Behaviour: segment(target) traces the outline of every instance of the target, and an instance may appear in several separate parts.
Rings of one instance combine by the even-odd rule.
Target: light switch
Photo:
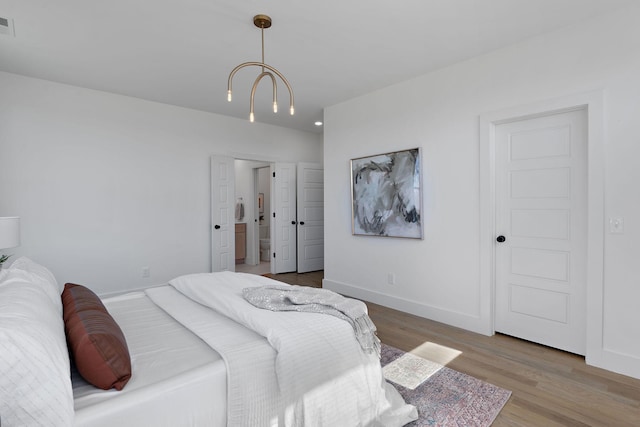
[[[621,217],[613,217],[609,218],[609,230],[611,234],[622,234],[624,230],[624,219]]]
[[[389,285],[395,285],[396,283],[396,277],[394,273],[388,273],[388,277],[387,281]]]

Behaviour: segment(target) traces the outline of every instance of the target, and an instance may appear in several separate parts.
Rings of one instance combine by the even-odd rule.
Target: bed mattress
[[[139,426],[143,425],[166,426],[201,425],[226,426],[227,388],[225,364],[219,354],[198,337],[175,320],[155,304],[142,292],[135,292],[103,300],[106,307],[124,332],[131,356],[132,366],[132,376],[125,388],[121,391],[97,389],[83,380],[76,372],[72,373],[76,426]]]

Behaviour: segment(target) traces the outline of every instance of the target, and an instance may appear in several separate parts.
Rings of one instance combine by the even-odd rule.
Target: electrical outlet
[[[148,267],[143,267],[142,266],[141,275],[143,278],[147,278],[150,277],[150,268]]]
[[[388,276],[387,281],[389,285],[396,285],[396,277],[394,273],[388,273]]]

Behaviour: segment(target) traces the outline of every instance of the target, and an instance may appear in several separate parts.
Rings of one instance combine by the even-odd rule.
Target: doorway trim
[[[254,215],[255,215],[257,227],[255,227],[255,233],[253,245],[255,265],[260,265],[262,261],[260,247],[260,213],[258,204],[254,204]],[[274,163],[265,163],[264,166],[256,167],[253,168],[253,188],[254,200],[258,200],[259,190],[259,171],[264,168],[269,170],[268,176],[271,177],[271,171],[274,167]],[[271,222],[272,218],[270,212],[262,212],[268,222],[269,227],[271,227]],[[270,273],[272,269],[273,258],[269,255],[270,269]],[[269,205],[271,208],[271,191],[269,191]],[[272,181],[269,177],[269,186],[271,190]],[[268,239],[272,240],[271,232]],[[272,243],[270,242],[270,248]]]
[[[479,162],[480,228],[479,232],[480,244],[480,311],[486,333],[492,336],[495,332],[494,316],[495,312],[495,238],[496,234],[495,147],[495,127],[501,124],[555,113],[581,109],[585,109],[587,114],[587,246],[586,323],[586,360],[588,364],[602,367],[604,357],[603,334],[604,246],[604,92],[597,90],[491,112],[480,115],[479,129],[480,133]]]
[[[239,160],[260,163],[265,163],[265,165],[273,164],[279,160],[278,158],[266,155],[246,153],[232,151],[230,152],[221,152],[209,154],[210,160],[216,157],[226,157],[234,161]],[[214,231],[213,212],[212,208],[213,202],[213,188],[214,184],[213,179],[213,170],[210,166],[210,186],[209,190],[210,204],[210,232],[209,241],[210,255],[209,253],[210,263],[210,271],[214,271],[214,264],[213,260],[214,252]],[[252,182],[251,186],[255,187],[255,181],[252,176]],[[234,184],[234,191],[233,200],[235,200],[235,181]],[[234,165],[233,173],[235,174],[235,167]],[[251,190],[255,193],[255,188]],[[258,233],[255,229],[253,233]]]

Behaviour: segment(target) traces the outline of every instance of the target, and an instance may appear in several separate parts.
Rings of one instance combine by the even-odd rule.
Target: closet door
[[[496,258],[495,331],[574,353],[585,355],[586,349],[587,202],[587,109],[565,112],[555,112],[501,124],[495,127],[496,155],[496,229],[500,235],[496,237]]]
[[[297,218],[298,222],[297,235],[297,269],[298,273],[321,270],[324,268],[324,175],[322,165],[314,163],[298,163],[297,172]]]
[[[273,261],[271,264],[271,273],[280,273],[296,271],[296,257],[297,253],[296,246],[296,228],[297,224],[296,213],[296,167],[295,163],[275,163],[275,169],[272,174],[272,191],[274,206],[272,210],[271,229],[274,231],[272,241],[272,253]]]

